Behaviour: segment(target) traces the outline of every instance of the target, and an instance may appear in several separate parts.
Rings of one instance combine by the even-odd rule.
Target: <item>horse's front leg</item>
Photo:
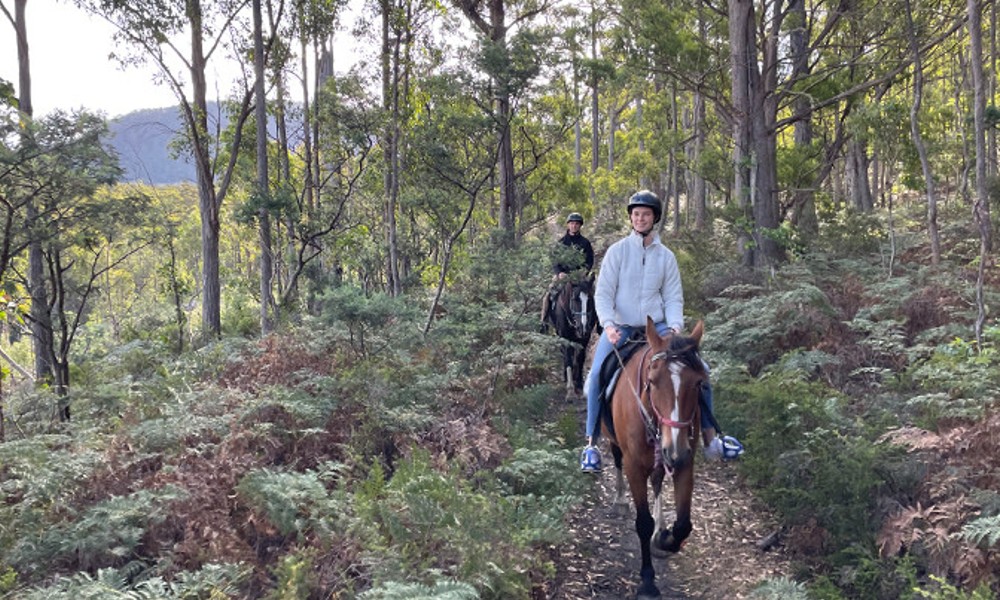
[[[660,593],[655,583],[655,572],[652,565],[650,545],[655,523],[649,509],[646,481],[646,474],[632,468],[627,474],[629,485],[636,511],[635,524],[635,529],[639,539],[641,555],[640,584],[636,594],[636,600],[646,600],[660,598]]]
[[[685,468],[673,473],[673,477],[676,518],[669,531],[663,528],[663,524],[658,521],[658,534],[656,538],[656,546],[662,550],[675,553],[679,551],[690,534],[693,528],[690,517],[694,477],[694,469],[691,464]]]
[[[586,351],[586,346],[582,344],[579,348],[574,348],[572,369],[573,379],[573,384],[575,388],[575,392],[578,396],[582,396],[583,384],[583,376]]]

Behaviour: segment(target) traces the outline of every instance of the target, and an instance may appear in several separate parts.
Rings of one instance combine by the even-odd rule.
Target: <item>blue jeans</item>
[[[613,345],[606,337],[606,330],[601,333],[593,354],[591,367],[586,380],[585,388],[587,395],[587,415],[586,430],[587,436],[596,440],[600,432],[598,417],[600,411],[599,400],[600,393],[599,382],[601,367],[614,348],[623,346],[637,328],[629,326],[618,326],[621,336],[617,345]],[[707,378],[701,389],[702,399],[709,413],[713,413],[713,394]],[[711,427],[711,418],[703,411],[700,418],[702,428]],[[665,323],[660,322],[655,324],[658,334],[662,336],[666,335],[669,329]],[[707,372],[709,366],[703,361]]]

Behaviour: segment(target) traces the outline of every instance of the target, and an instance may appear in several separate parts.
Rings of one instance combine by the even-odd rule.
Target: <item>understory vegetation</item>
[[[552,419],[549,404],[559,393],[555,338],[535,333],[539,292],[549,276],[539,246],[503,252],[485,243],[454,276],[426,336],[423,306],[342,286],[325,293],[317,316],[303,316],[260,341],[231,337],[176,356],[166,342],[142,339],[81,359],[73,393],[74,420],[56,425],[50,417],[55,398],[27,387],[7,391],[8,440],[0,446],[0,592],[4,598],[213,598],[506,599],[538,597],[554,574],[547,549],[566,537],[565,517],[592,485],[575,464],[583,424],[565,417]],[[981,341],[971,339],[975,315],[972,228],[947,231],[953,243],[938,266],[928,264],[924,239],[897,221],[895,232],[872,216],[860,222],[831,217],[815,246],[764,278],[751,278],[716,257],[732,241],[724,234],[667,240],[682,260],[690,321],[705,319],[704,353],[712,366],[718,417],[749,449],[736,467],[755,495],[782,518],[782,539],[801,565],[793,580],[766,581],[760,596],[786,589],[808,598],[988,598],[1000,591],[1000,466],[994,458],[1000,437],[1000,325],[991,321]],[[987,305],[996,305],[995,285],[988,285]],[[896,255],[888,259],[890,233]]]

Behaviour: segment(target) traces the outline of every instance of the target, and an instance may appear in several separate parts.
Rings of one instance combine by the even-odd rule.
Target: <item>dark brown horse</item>
[[[652,320],[647,319],[646,347],[638,350],[625,363],[611,400],[611,421],[603,420],[604,431],[610,441],[617,472],[618,502],[624,502],[623,474],[627,479],[635,509],[635,526],[641,545],[641,581],[636,598],[659,598],[650,551],[652,539],[661,550],[678,552],[691,531],[691,502],[694,480],[694,458],[700,435],[699,387],[708,375],[697,349],[704,330],[700,321],[688,337],[677,335],[659,336]],[[668,530],[664,528],[660,493],[666,473],[673,479],[676,520]],[[652,515],[649,507],[648,484],[652,485],[655,502]]]
[[[562,350],[564,381],[566,385],[566,399],[570,400],[582,395],[585,356],[591,335],[594,330],[597,318],[592,297],[592,282],[588,279],[572,281],[568,278],[561,281],[558,293],[551,307],[551,322],[558,336],[563,339]]]

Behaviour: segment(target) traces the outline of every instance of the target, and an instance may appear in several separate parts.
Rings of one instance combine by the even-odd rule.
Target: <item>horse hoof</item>
[[[654,586],[648,587],[644,586],[638,590],[635,596],[636,600],[652,600],[661,598],[661,595],[658,589]]]
[[[678,541],[672,534],[671,532],[665,531],[660,531],[655,537],[653,541],[652,547],[661,552],[659,557],[666,556],[667,553],[678,553],[682,548],[685,540]]]

